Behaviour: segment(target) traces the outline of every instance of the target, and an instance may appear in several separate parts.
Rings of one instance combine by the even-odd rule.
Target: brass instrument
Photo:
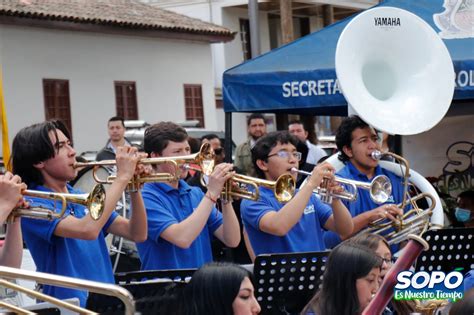
[[[407,160],[401,156],[396,154],[392,152],[386,152],[382,153],[381,151],[375,150],[371,153],[371,157],[375,160],[379,160],[384,156],[389,156],[395,159],[401,166],[401,171],[404,182],[403,183],[404,188],[402,200],[401,205],[402,210],[406,205],[408,189],[408,179],[410,176],[410,169],[408,160]]]
[[[255,201],[259,199],[260,193],[260,186],[269,188],[273,190],[275,198],[280,202],[284,203],[289,201],[294,196],[296,185],[295,181],[291,174],[284,174],[278,177],[276,181],[265,180],[240,174],[236,174],[225,183],[222,193],[222,198],[225,200],[229,200],[233,197],[243,198]],[[244,185],[253,187],[252,191]]]
[[[390,197],[392,190],[390,179],[384,175],[377,176],[369,183],[346,179],[336,176],[335,181],[340,184],[344,184],[351,188],[349,192],[347,189],[342,192],[331,192],[327,189],[328,183],[328,179],[324,178],[320,186],[315,189],[314,193],[319,194],[323,203],[331,203],[333,197],[340,199],[346,200],[351,202],[357,200],[357,188],[369,190],[371,199],[376,203],[384,203]],[[292,168],[291,171],[297,173],[308,176],[312,176],[312,173]]]
[[[448,50],[442,40],[429,24],[412,13],[401,9],[387,6],[374,8],[363,12],[351,20],[343,30],[338,40],[335,57],[335,67],[341,89],[349,105],[349,113],[357,114],[367,123],[378,130],[394,135],[412,135],[427,131],[439,122],[448,111],[454,93],[455,85],[452,79],[455,74],[453,64]],[[380,288],[368,306],[363,310],[362,315],[380,314],[392,298],[398,274],[401,270],[408,270],[421,252],[429,248],[428,243],[419,236],[410,233],[412,224],[421,227],[421,234],[429,223],[417,218],[405,218],[406,214],[396,225],[409,228],[392,238],[391,243],[399,242],[407,238],[408,241],[396,263],[389,269]],[[431,220],[434,225],[443,224],[443,215],[436,192],[425,179],[409,169],[407,161],[394,154],[388,153],[400,163],[379,163],[382,167],[403,177],[404,181],[403,199],[399,207],[405,208],[408,201],[414,205],[417,199],[427,197],[431,207],[427,212],[415,210],[418,215]],[[408,184],[409,179],[423,192],[429,192],[430,196],[422,195],[409,199]],[[375,19],[382,18],[396,19],[400,22],[397,27],[386,27],[370,22]],[[374,153],[371,157],[377,160],[384,154]],[[423,54],[419,52],[431,51],[433,54]],[[370,38],[370,43],[359,39]],[[401,165],[405,163],[405,171]],[[400,166],[401,172],[396,171]]]
[[[382,156],[387,155],[392,157],[399,162],[403,179],[403,198],[401,203],[396,206],[399,208],[404,210],[408,203],[412,208],[396,221],[392,222],[382,218],[371,223],[368,228],[361,231],[383,235],[389,244],[397,244],[407,239],[408,235],[412,234],[416,235],[420,235],[427,231],[430,227],[430,219],[433,214],[436,205],[436,201],[434,196],[428,193],[422,193],[412,197],[410,197],[408,191],[410,172],[409,163],[407,160],[400,156],[391,152],[382,153],[376,150],[372,152],[372,158],[376,160],[380,160]],[[421,209],[418,207],[416,202],[425,198],[429,201],[429,209]]]
[[[426,193],[422,193],[408,199],[410,204],[412,205],[412,209],[408,211],[398,220],[394,222],[383,219],[376,220],[370,224],[368,228],[362,231],[377,234],[382,234],[389,244],[397,244],[407,239],[408,235],[412,234],[416,235],[420,235],[427,231],[429,227],[429,220],[433,212],[434,207],[436,204],[434,197],[431,195]],[[423,198],[427,198],[431,200],[431,206],[427,209],[420,209],[415,202]],[[396,206],[402,209],[402,202]],[[387,234],[383,234],[384,232],[391,231]]]
[[[415,307],[416,311],[417,311],[424,315],[433,315],[437,314],[438,309],[442,308],[450,304],[449,300],[423,300],[425,301],[418,300],[414,300],[415,302]]]
[[[171,164],[174,169],[173,173],[157,173],[141,176],[134,176],[128,184],[128,190],[133,191],[137,191],[142,184],[149,182],[170,182],[179,180],[182,168],[193,168],[188,165],[191,164],[196,164],[200,166],[199,171],[202,171],[203,175],[210,175],[213,170],[215,162],[215,155],[213,150],[209,143],[206,143],[201,146],[200,151],[194,154],[181,156],[146,158],[142,159],[137,163],[145,165],[154,165]],[[94,167],[93,175],[95,182],[103,184],[111,184],[116,178],[116,176],[110,176],[104,180],[97,177],[96,170],[97,168],[103,166],[111,166],[116,165],[116,160],[102,160],[104,161],[88,162],[77,162],[74,164],[74,168],[87,167]]]
[[[88,310],[71,304],[67,302],[30,289],[25,288],[3,279],[21,279],[33,281],[39,283],[69,288],[81,289],[105,295],[114,296],[120,299],[125,304],[125,314],[130,315],[135,314],[135,303],[132,296],[129,291],[117,285],[98,282],[57,275],[14,268],[0,266],[0,286],[6,287],[16,291],[25,293],[38,299],[49,302],[60,307],[65,308],[74,312],[82,314],[97,314]],[[30,314],[32,313],[18,307],[3,302],[0,307],[12,310],[16,313]]]
[[[104,210],[106,194],[103,185],[97,183],[89,194],[76,194],[60,193],[31,190],[25,190],[21,193],[26,196],[52,200],[57,200],[61,201],[61,209],[59,212],[41,207],[19,208],[14,208],[7,219],[7,222],[12,222],[15,217],[25,217],[29,218],[50,220],[63,218],[67,207],[67,202],[83,205],[89,209],[90,216],[95,220],[99,220]]]

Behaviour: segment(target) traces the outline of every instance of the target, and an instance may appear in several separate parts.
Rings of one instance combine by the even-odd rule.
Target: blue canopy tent
[[[230,69],[225,72],[223,78],[223,90],[224,110],[226,114],[226,131],[230,131],[230,112],[262,112],[285,113],[308,115],[324,115],[343,116],[347,115],[347,103],[340,90],[335,71],[335,51],[338,39],[343,29],[353,17],[351,17],[302,38]],[[452,37],[448,39],[443,38],[453,60],[456,76],[456,89],[454,95],[454,100],[474,99],[474,35],[472,30],[474,11],[471,1],[457,1],[455,10],[465,14],[449,15],[449,8],[443,7],[444,0],[388,0],[378,5],[396,7],[412,12],[423,19],[444,37]],[[455,27],[449,19],[458,18],[464,28]]]

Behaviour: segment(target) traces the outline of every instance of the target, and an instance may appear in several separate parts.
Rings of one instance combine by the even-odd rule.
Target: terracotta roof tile
[[[206,35],[216,35],[233,37],[233,31],[223,27],[152,6],[133,0],[0,0],[0,15],[22,17],[45,20],[64,21],[79,23],[105,25],[152,30],[162,30],[174,32],[182,32]]]

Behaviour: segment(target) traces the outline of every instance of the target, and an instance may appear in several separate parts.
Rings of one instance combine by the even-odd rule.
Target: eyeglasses
[[[390,265],[394,263],[394,259],[393,257],[391,258],[387,258],[381,257],[379,256],[381,260],[387,264],[388,265]]]
[[[279,152],[269,155],[268,154],[268,158],[273,156],[277,156],[281,158],[291,159],[289,158],[292,157],[299,161],[301,160],[302,154],[299,152],[291,152],[285,151],[281,150],[283,151],[277,151]]]
[[[223,148],[221,147],[222,148],[218,148],[214,149],[214,153],[217,155],[219,155],[223,152]]]

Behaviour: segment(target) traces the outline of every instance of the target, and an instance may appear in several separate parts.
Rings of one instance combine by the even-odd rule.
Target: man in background
[[[201,137],[201,144],[209,143],[214,151],[215,155],[215,163],[216,165],[224,162],[225,158],[225,153],[220,138],[215,134],[207,134]]]
[[[235,159],[234,164],[237,169],[241,170],[244,174],[255,177],[257,174],[254,166],[252,161],[252,157],[251,150],[255,144],[258,139],[266,134],[266,125],[264,117],[262,114],[255,113],[250,115],[247,120],[247,124],[248,140],[237,147],[235,153]]]
[[[124,118],[117,116],[113,116],[115,117],[110,118],[107,125],[109,138],[105,146],[101,149],[97,155],[96,160],[99,161],[104,160],[115,159],[116,149],[117,147],[126,146],[131,146],[131,143],[124,137],[125,133]]]
[[[220,138],[215,134],[207,134],[202,136],[200,140],[200,146],[206,143],[209,143],[214,151],[215,155],[215,165],[217,165],[224,162],[225,157],[225,153],[223,147],[222,147]],[[195,172],[185,180],[189,185],[201,188],[201,190],[205,193],[207,192],[207,188],[201,184],[201,172]],[[188,140],[189,143],[189,137]]]
[[[289,123],[288,130],[291,134],[295,136],[300,140],[304,142],[308,148],[308,153],[306,158],[306,162],[310,164],[316,165],[321,158],[327,156],[327,153],[320,147],[312,143],[308,139],[308,132],[305,128],[303,123],[298,120],[294,120]]]
[[[468,228],[474,227],[474,190],[468,190],[459,194],[457,198],[457,206],[455,209],[455,217],[457,222],[452,226],[456,227],[470,227]]]

